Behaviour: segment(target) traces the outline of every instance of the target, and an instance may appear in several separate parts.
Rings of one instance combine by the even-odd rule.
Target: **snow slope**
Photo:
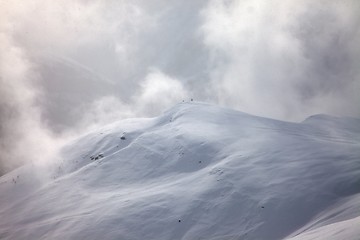
[[[360,239],[360,119],[339,118],[323,115],[315,115],[300,123],[292,123],[263,118],[207,104],[190,102],[178,104],[157,118],[147,119],[129,119],[115,123],[81,137],[63,148],[60,159],[48,166],[26,165],[0,178],[0,239],[123,239],[127,240],[148,239],[164,240],[173,239],[253,239],[268,240],[277,239],[306,240],[310,239],[353,240]]]

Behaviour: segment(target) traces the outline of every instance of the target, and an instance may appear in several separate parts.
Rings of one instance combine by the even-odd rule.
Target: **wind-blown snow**
[[[148,119],[130,119],[114,123],[71,142],[62,149],[61,158],[48,166],[26,165],[0,177],[0,239],[154,239],[158,240],[179,239],[277,239],[306,240],[310,239],[355,240],[360,238],[360,120],[352,118],[339,118],[323,115],[315,115],[300,123],[291,123],[253,116],[240,112],[201,103],[179,103],[159,117]]]

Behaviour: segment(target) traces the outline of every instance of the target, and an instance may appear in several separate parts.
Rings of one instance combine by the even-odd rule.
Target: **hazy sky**
[[[191,0],[187,1],[169,0],[71,0],[57,1],[35,0],[0,0],[0,159],[1,169],[14,167],[21,162],[49,158],[66,138],[80,133],[92,126],[128,117],[155,116],[175,103],[191,99],[219,104],[257,115],[292,121],[300,121],[311,114],[322,113],[360,117],[360,1],[356,0],[274,0],[270,1],[264,0]]]

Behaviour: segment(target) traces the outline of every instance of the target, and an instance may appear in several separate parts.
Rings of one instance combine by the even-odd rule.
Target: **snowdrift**
[[[70,143],[62,149],[61,157],[50,165],[40,166],[31,163],[0,177],[0,239],[122,239],[127,240],[150,239],[163,240],[224,239],[249,239],[270,240],[277,239],[306,240],[310,239],[351,240],[360,239],[360,119],[340,118],[323,115],[315,115],[300,123],[292,123],[259,117],[232,110],[206,104],[192,102],[179,104],[158,117],[150,119],[131,119],[120,121],[88,134]]]

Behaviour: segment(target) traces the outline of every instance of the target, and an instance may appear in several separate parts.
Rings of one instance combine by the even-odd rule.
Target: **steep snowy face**
[[[292,123],[263,118],[206,104],[192,102],[179,104],[157,118],[147,119],[130,119],[114,123],[80,138],[66,146],[62,151],[61,158],[49,166],[38,167],[33,165],[24,166],[0,178],[0,238],[7,239],[174,239],[305,239],[356,239],[360,234],[358,227],[360,216],[360,120],[317,115],[309,118],[302,123]]]

